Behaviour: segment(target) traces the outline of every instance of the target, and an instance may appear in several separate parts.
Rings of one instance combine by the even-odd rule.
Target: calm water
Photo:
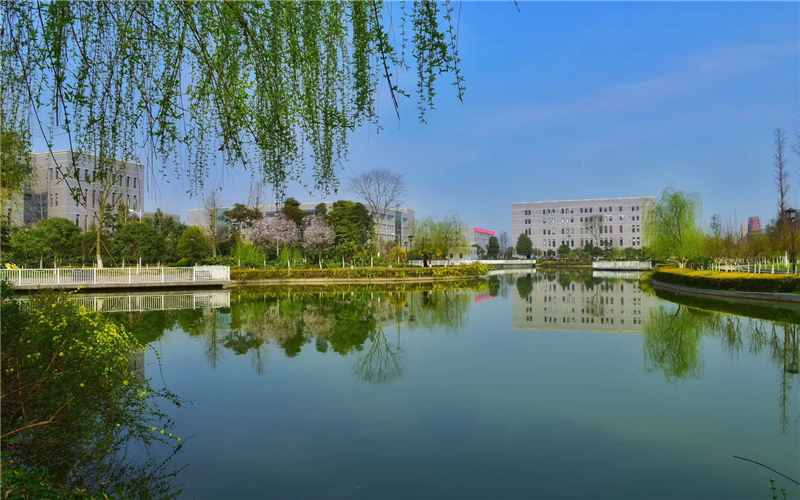
[[[171,390],[191,401],[191,407],[171,410],[179,435],[188,438],[175,466],[187,465],[177,479],[186,498],[772,498],[766,485],[772,477],[797,500],[798,486],[757,465],[732,458],[736,455],[759,461],[795,478],[800,474],[798,367],[798,310],[644,293],[633,279],[596,278],[585,272],[553,274],[502,274],[473,289],[404,292],[340,290],[331,294],[312,289],[220,292],[188,301],[162,299],[166,311],[114,314],[160,353],[164,379]],[[147,351],[144,366],[145,376],[161,381],[156,356]]]

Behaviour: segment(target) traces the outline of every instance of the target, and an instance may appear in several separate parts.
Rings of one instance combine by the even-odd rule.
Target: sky
[[[348,177],[378,167],[406,175],[406,205],[416,210],[417,218],[456,212],[467,225],[511,233],[511,202],[659,195],[668,186],[702,195],[704,223],[715,213],[736,226],[749,216],[761,216],[763,226],[776,212],[776,192],[772,180],[773,137],[777,126],[785,130],[792,144],[800,127],[800,3],[796,2],[519,2],[519,12],[512,2],[462,2],[459,48],[467,91],[461,103],[450,80],[441,79],[435,109],[427,114],[427,125],[418,122],[415,95],[402,102],[398,121],[384,91],[380,103],[382,131],[364,128],[350,136],[350,158],[338,175],[345,187]],[[187,195],[188,181],[159,182],[159,193],[146,200],[146,211],[161,208],[186,220],[188,209],[201,207],[201,199]],[[207,189],[220,185],[222,198],[231,204],[248,200],[250,173],[240,171],[210,177]],[[303,202],[355,198],[345,189],[329,197],[311,197],[304,189],[291,185],[287,193]],[[800,204],[800,162],[790,156],[791,205]],[[413,92],[413,76],[401,75],[400,85]]]

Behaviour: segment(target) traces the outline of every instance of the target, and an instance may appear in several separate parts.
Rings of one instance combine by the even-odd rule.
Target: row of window
[[[551,224],[558,223],[557,218],[542,218],[543,224]],[[561,223],[575,223],[575,218],[573,217],[561,217]],[[613,216],[603,216],[602,222],[613,222]],[[632,221],[639,221],[641,217],[637,215],[635,216],[630,216]],[[525,219],[524,222],[526,224],[532,224],[532,219]],[[584,217],[579,217],[579,222],[583,223],[585,222]],[[621,215],[619,217],[619,221],[623,221],[625,216]],[[589,218],[586,218],[587,223]]]
[[[133,182],[132,188],[137,189],[138,177],[125,176],[125,187],[130,188],[131,186],[131,179]],[[59,180],[59,169],[49,168],[48,177],[49,180]],[[84,168],[84,180],[87,182],[92,182],[93,180],[89,170]],[[74,170],[74,178],[80,180],[80,168],[76,167]],[[123,175],[119,175],[116,181],[121,188],[123,180]]]
[[[133,195],[133,203],[131,206],[131,195],[127,193],[126,205],[134,210],[138,210],[138,202],[137,195]],[[49,207],[59,206],[58,193],[51,193],[49,197]],[[123,194],[112,193],[111,205],[113,206],[122,199]],[[96,196],[97,191],[93,190],[92,193],[92,201],[91,208],[95,208],[95,205],[100,203],[99,197]],[[83,194],[84,200],[88,200],[88,189],[86,189]],[[75,200],[75,207],[80,206],[80,200],[79,198]]]

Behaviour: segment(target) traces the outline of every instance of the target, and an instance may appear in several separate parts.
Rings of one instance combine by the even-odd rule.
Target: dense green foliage
[[[240,269],[231,271],[231,279],[239,281],[264,280],[297,279],[317,278],[322,279],[388,279],[456,277],[484,276],[490,269],[484,264],[477,263],[469,265],[445,267],[411,268],[388,268],[380,267],[358,268],[353,269],[345,268],[320,269],[316,268],[298,269]]]
[[[710,271],[693,271],[688,269],[660,268],[653,272],[651,278],[658,281],[692,287],[719,290],[754,292],[785,293],[800,293],[800,276],[796,275],[772,274],[762,274]]]
[[[0,114],[0,164],[2,168],[0,172],[0,205],[7,209],[12,201],[12,196],[21,193],[24,185],[33,177],[33,164],[29,155],[30,147],[29,137],[21,131],[7,127],[18,125],[6,123],[7,119]],[[6,209],[1,213],[7,213]]]
[[[154,227],[143,222],[133,222],[124,225],[115,235],[113,241],[113,250],[119,261],[123,262],[127,261],[136,263],[140,261],[143,263],[154,263],[162,261],[165,255],[165,239]]]
[[[204,231],[200,227],[193,226],[186,229],[179,238],[177,245],[177,252],[179,257],[186,259],[198,260],[211,254],[211,247],[207,239]]]
[[[386,84],[396,107],[399,95],[408,96],[391,72],[410,69],[415,76],[420,120],[433,108],[436,79],[450,73],[459,99],[464,91],[457,50],[457,23],[451,3],[415,2],[398,6],[377,1],[309,2],[138,2],[4,2],[1,69],[2,113],[22,123],[10,122],[25,131],[36,122],[50,145],[62,134],[76,150],[99,154],[103,158],[139,159],[139,153],[162,172],[175,170],[180,155],[187,155],[192,190],[198,188],[211,168],[219,164],[253,166],[281,196],[289,182],[299,182],[306,164],[313,166],[314,188],[326,193],[337,186],[335,170],[347,157],[348,134],[363,123],[376,124],[378,83]],[[33,117],[29,117],[21,103],[32,104]]]
[[[4,496],[9,498],[30,487],[33,498],[51,489],[56,493],[82,488],[96,495],[127,496],[133,498],[148,498],[167,495],[170,488],[164,480],[162,464],[152,461],[138,465],[127,460],[124,453],[127,446],[137,443],[150,447],[158,443],[179,447],[179,439],[168,432],[172,423],[158,407],[159,400],[178,401],[168,391],[155,389],[137,373],[136,360],[143,348],[130,334],[98,313],[89,312],[80,306],[67,294],[40,293],[24,304],[16,300],[10,290],[3,288],[2,321],[2,444],[4,465],[14,462],[3,482]],[[45,467],[53,477],[53,486],[37,484],[46,478],[39,467]]]
[[[497,259],[501,257],[501,251],[499,241],[496,236],[490,236],[487,246],[486,250],[486,254],[488,259]]]
[[[520,234],[517,241],[516,250],[518,254],[530,258],[533,253],[533,245],[530,237],[524,234]]]
[[[660,198],[656,203],[645,206],[644,211],[644,232],[650,254],[660,260],[676,259],[683,265],[690,259],[697,256],[701,250],[703,235],[699,220],[701,204],[699,195],[676,190],[671,187],[664,190]]]
[[[413,243],[414,251],[427,259],[459,258],[464,257],[469,253],[468,241],[461,229],[466,226],[459,218],[457,214],[449,214],[439,218],[435,216],[428,216],[416,221],[413,233],[415,237]]]

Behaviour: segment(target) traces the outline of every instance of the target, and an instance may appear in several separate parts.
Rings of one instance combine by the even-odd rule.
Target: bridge
[[[117,268],[69,268],[47,269],[0,269],[0,280],[9,281],[16,290],[33,290],[45,288],[77,289],[142,288],[158,288],[192,286],[202,286],[206,287],[221,286],[230,283],[230,268],[226,266],[197,266],[193,267],[139,267]]]
[[[536,267],[536,259],[511,259],[505,260],[501,259],[495,260],[487,260],[451,259],[449,260],[429,260],[428,263],[430,267],[443,267],[465,265],[477,263],[481,263],[493,266],[498,269],[513,267]],[[409,262],[410,266],[423,267],[423,260],[410,260]]]

